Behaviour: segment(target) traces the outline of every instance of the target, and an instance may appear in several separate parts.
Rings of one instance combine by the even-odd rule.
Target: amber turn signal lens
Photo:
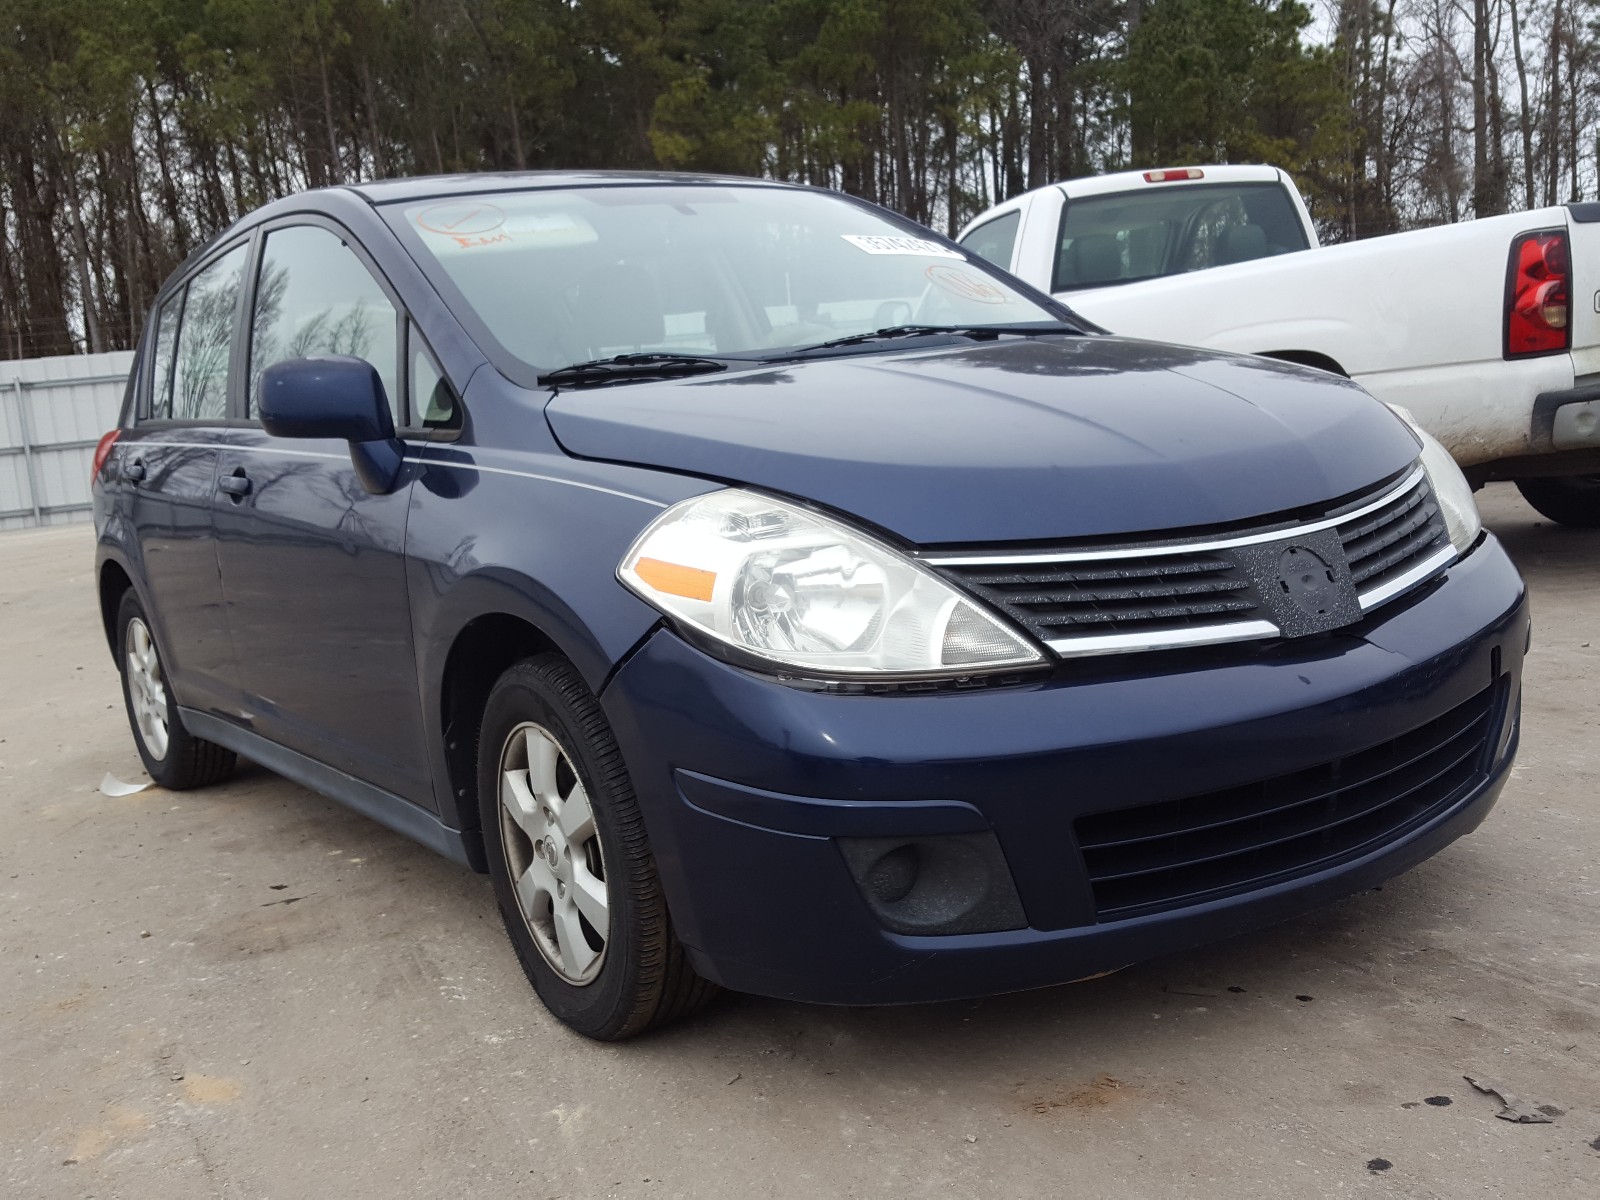
[[[642,582],[659,592],[707,602],[712,600],[716,573],[648,557],[639,559],[634,567],[634,572]]]

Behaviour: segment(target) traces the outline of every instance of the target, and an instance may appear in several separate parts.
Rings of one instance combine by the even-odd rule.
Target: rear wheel
[[[117,613],[118,655],[126,708],[137,749],[147,772],[156,783],[170,790],[185,790],[216,783],[227,777],[236,765],[235,753],[190,734],[182,724],[161,655],[142,607],[131,587],[123,596]]]
[[[622,759],[597,701],[564,658],[548,653],[521,662],[502,675],[489,696],[480,733],[478,757],[480,812],[489,869],[503,921],[530,983],[553,1014],[578,1032],[600,1040],[623,1040],[694,1012],[715,994],[716,987],[695,975],[673,930],[641,817]]]
[[[1517,487],[1526,501],[1543,516],[1565,525],[1588,528],[1600,527],[1600,474],[1564,477],[1534,478],[1517,481]]]

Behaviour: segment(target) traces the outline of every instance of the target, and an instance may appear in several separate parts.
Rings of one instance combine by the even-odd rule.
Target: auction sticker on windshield
[[[952,258],[965,261],[966,255],[931,241],[909,236],[877,235],[846,235],[841,235],[846,241],[869,254],[880,255],[908,255]]]

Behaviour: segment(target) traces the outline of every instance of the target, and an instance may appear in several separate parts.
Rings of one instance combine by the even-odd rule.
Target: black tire
[[[137,749],[148,775],[161,787],[179,792],[220,782],[232,773],[237,762],[235,753],[190,734],[181,722],[174,692],[166,683],[164,660],[154,640],[154,633],[133,589],[124,592],[117,614],[117,655],[127,716]],[[142,728],[136,708],[135,689],[141,685],[131,677],[134,669],[130,662],[130,643],[138,640],[137,630],[142,628],[154,666],[154,676],[160,685],[158,708],[164,711],[166,745],[153,745]]]
[[[1516,485],[1524,498],[1535,510],[1552,521],[1573,527],[1590,528],[1600,527],[1600,474],[1583,476],[1532,478],[1518,481]]]
[[[674,932],[643,821],[623,760],[597,701],[567,661],[557,654],[540,654],[507,669],[491,691],[480,728],[477,757],[479,806],[489,871],[504,924],[529,981],[550,1012],[574,1030],[598,1041],[622,1041],[692,1014],[714,997],[717,987],[695,974]],[[583,929],[591,952],[600,954],[591,977],[574,983],[551,961],[562,953],[553,892],[533,900],[544,929],[526,915],[517,893],[516,874],[532,873],[533,855],[549,853],[554,880],[557,861],[570,861],[574,844],[587,871],[604,882],[608,929]],[[531,765],[530,739],[543,735],[560,749],[552,775],[563,810],[581,783],[594,825],[581,844],[535,842],[518,821],[502,816],[501,791],[504,762]],[[562,819],[540,802],[545,832],[562,829]],[[538,786],[530,771],[529,788]]]

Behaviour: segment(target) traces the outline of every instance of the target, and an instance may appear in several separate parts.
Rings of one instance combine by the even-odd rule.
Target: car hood
[[[1418,444],[1402,423],[1358,386],[1336,376],[1267,360],[1114,337],[1086,336],[1003,341],[970,346],[816,359],[706,377],[562,391],[546,406],[547,417],[561,445],[576,456],[650,466],[763,488],[832,507],[920,545],[1049,540],[1162,531],[1229,523],[1325,504],[1382,481],[1417,458]]]

